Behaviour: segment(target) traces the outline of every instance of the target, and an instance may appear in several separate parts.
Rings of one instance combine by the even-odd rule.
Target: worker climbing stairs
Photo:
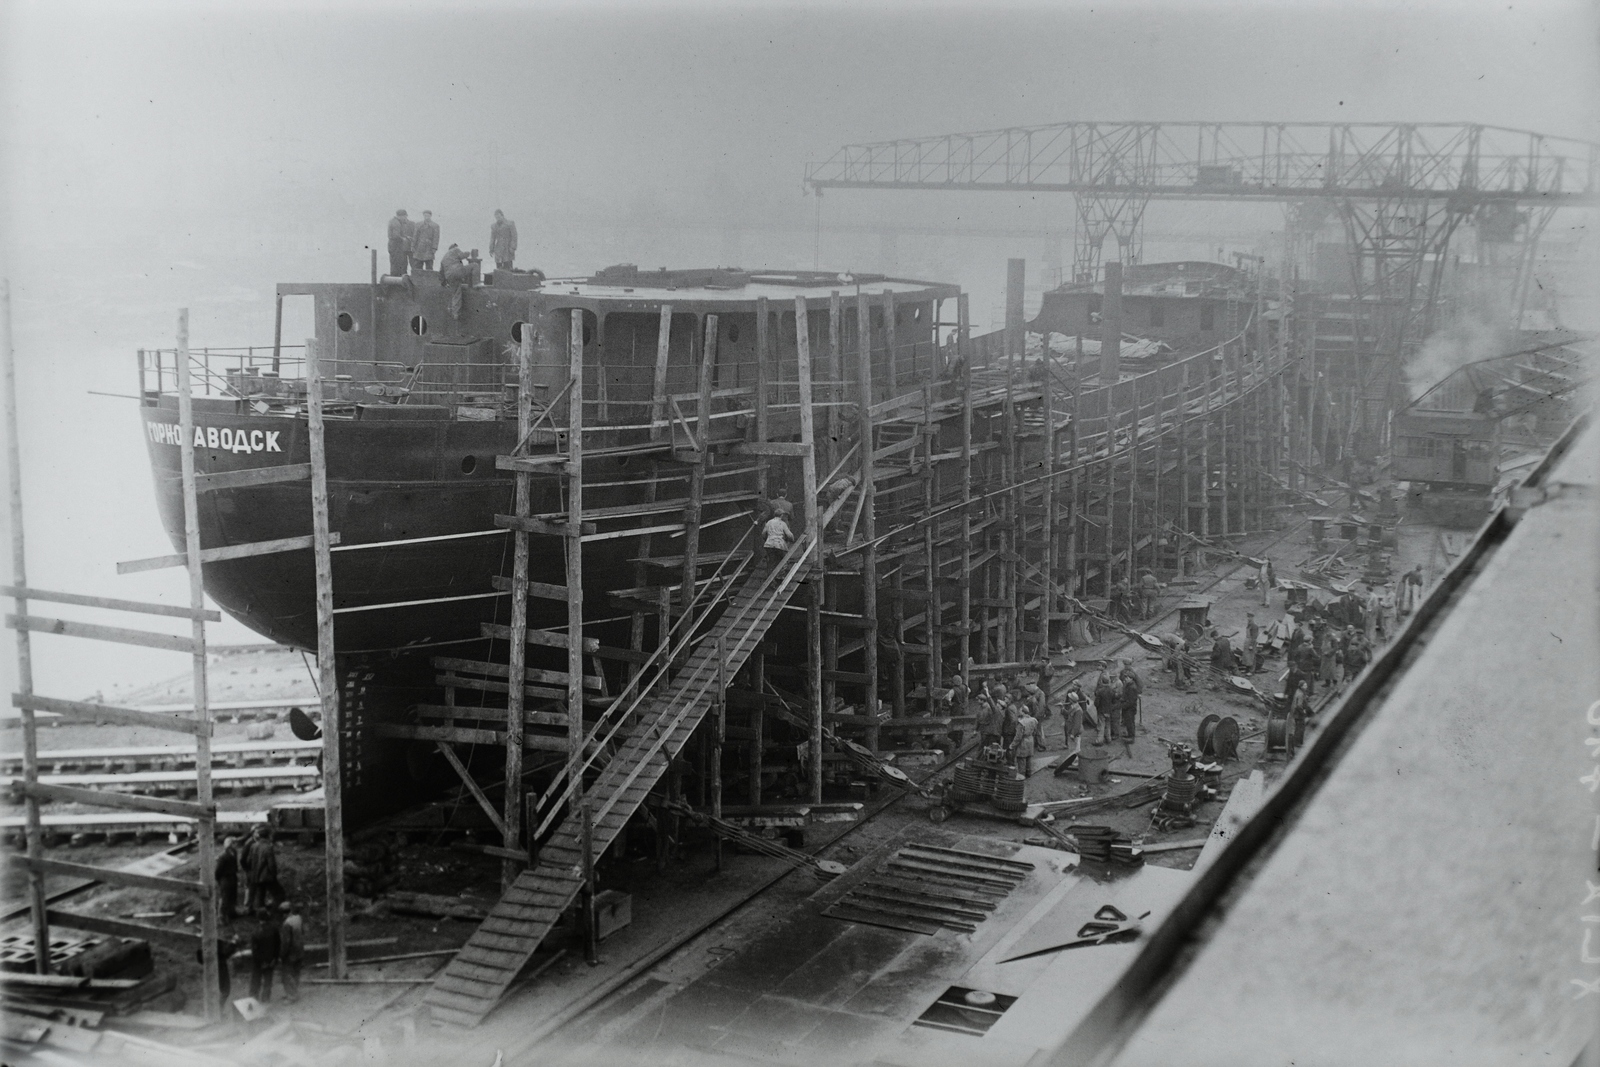
[[[475,1025],[490,1011],[584,887],[583,839],[585,810],[592,826],[592,855],[598,857],[612,843],[666,771],[670,759],[682,749],[718,696],[718,679],[731,677],[753,652],[811,569],[811,544],[803,536],[769,572],[747,558],[740,580],[729,584],[721,615],[686,641],[687,660],[671,678],[665,670],[629,705],[639,710],[633,717],[615,705],[589,733],[584,766],[595,769],[604,764],[586,790],[580,778],[555,797],[539,827],[530,827],[532,838],[559,817],[559,826],[538,851],[536,862],[519,874],[484,921],[434,983],[425,1000],[437,1020],[464,1026]],[[710,620],[716,601],[701,616]]]

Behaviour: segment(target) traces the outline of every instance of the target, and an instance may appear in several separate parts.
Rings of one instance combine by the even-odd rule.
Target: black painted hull
[[[512,511],[512,475],[494,469],[494,457],[512,450],[515,425],[507,422],[330,420],[325,424],[331,525],[343,546],[494,531],[494,516]],[[509,622],[509,596],[495,594],[494,578],[511,574],[511,539],[501,531],[478,536],[332,553],[337,647],[341,653],[399,649],[479,639],[483,622]],[[317,646],[313,554],[306,549],[206,564],[204,587],[219,607],[271,640],[307,649]],[[200,500],[201,542],[204,549],[311,534],[309,482],[299,481],[203,493]],[[199,474],[308,462],[309,445],[305,420],[206,409],[195,414],[202,432],[218,431],[218,443],[195,449]],[[142,407],[162,521],[176,549],[183,545],[180,451],[176,444],[174,398]],[[604,603],[605,591],[631,585],[638,538],[626,537],[584,545],[586,617],[618,614]],[[625,483],[586,490],[587,508],[643,502],[651,466],[635,459],[631,468],[608,460],[585,465],[585,481]],[[560,538],[531,535],[530,576],[534,581],[565,584],[564,550]],[[560,482],[555,475],[533,475],[531,490],[532,513],[561,511]],[[559,601],[529,598],[530,626],[565,627],[567,606]],[[746,524],[732,520],[704,531],[703,550],[727,547],[747,530]],[[707,523],[737,506],[706,506]],[[655,550],[658,556],[682,551],[681,538]],[[352,611],[367,606],[442,600],[446,602]],[[221,447],[242,433],[240,452]]]

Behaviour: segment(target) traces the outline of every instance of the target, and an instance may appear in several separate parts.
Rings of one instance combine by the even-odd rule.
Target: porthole
[[[468,475],[474,473],[477,465],[477,458],[473,455],[466,455],[461,459],[460,468],[462,473]]]
[[[350,313],[342,311],[338,313],[336,320],[338,328],[341,332],[350,332],[356,328],[356,323],[353,317]]]
[[[519,320],[513,323],[510,330],[511,339],[514,343],[521,344],[523,339],[523,329],[525,325],[524,321]]]
[[[412,317],[410,321],[410,327],[413,333],[419,336],[426,335],[429,329],[429,325],[425,317],[419,314]]]

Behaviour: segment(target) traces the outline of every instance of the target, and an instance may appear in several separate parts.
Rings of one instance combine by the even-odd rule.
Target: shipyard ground
[[[590,1062],[641,1057],[650,1050],[645,1020],[666,1018],[675,998],[703,976],[758,945],[760,954],[810,959],[811,947],[784,944],[784,937],[813,938],[804,926],[786,936],[785,926],[824,885],[809,871],[794,871],[778,860],[725,849],[719,871],[710,837],[692,837],[663,873],[646,854],[613,859],[602,870],[602,886],[632,895],[632,922],[602,943],[598,964],[588,965],[573,930],[560,927],[502,1003],[479,1027],[466,1031],[433,1025],[421,1003],[428,981],[450,958],[444,954],[366,965],[359,960],[459,947],[476,925],[468,919],[399,914],[382,897],[352,902],[351,982],[325,985],[326,970],[308,962],[300,1001],[286,1005],[279,994],[266,1018],[250,1023],[141,1031],[161,1041],[233,1060],[241,1055],[271,1064],[283,1049],[297,1049],[320,1062],[338,1062],[340,1048],[373,1056],[381,1047],[390,1062],[492,1063],[497,1050],[518,1064],[538,1045],[542,1062],[563,1046]],[[1161,738],[1193,743],[1198,720],[1207,713],[1235,716],[1244,738],[1238,759],[1225,765],[1221,794],[1259,767],[1270,785],[1285,763],[1262,759],[1262,707],[1246,696],[1202,686],[1194,693],[1177,690],[1155,656],[1122,637],[1072,652],[1082,666],[1104,657],[1129,656],[1146,681],[1140,733],[1097,786],[1051,772],[1061,753],[1061,720],[1045,723],[1047,743],[1027,786],[1030,803],[1127,791],[1168,766]],[[924,839],[1023,843],[1041,832],[1002,818],[957,813],[940,827],[927,820],[928,802],[882,787],[868,802],[861,822],[809,830],[807,846],[849,866],[895,842]],[[478,911],[492,906],[499,893],[499,861],[462,849],[460,842],[412,834],[396,840],[393,888],[452,897]],[[1196,591],[1214,600],[1211,618],[1223,633],[1243,630],[1247,611],[1264,624],[1283,615],[1282,591],[1263,609],[1259,590],[1245,586],[1254,569],[1225,560],[1192,577],[1195,584],[1167,588],[1159,617],[1139,624],[1154,633],[1174,628],[1177,603]],[[278,850],[282,882],[303,908],[309,944],[325,942],[323,853],[320,844],[283,836]],[[197,930],[194,901],[140,889],[93,887],[73,897],[75,911],[120,916],[157,914],[152,923]],[[284,698],[309,696],[308,677],[294,655],[279,654],[217,670],[218,700],[256,688]],[[1149,806],[1099,811],[1090,818],[1150,844],[1204,840],[1221,809],[1219,801],[1200,807],[1195,827],[1152,833]],[[1295,516],[1278,532],[1234,541],[1238,551],[1271,557],[1280,577],[1294,577],[1299,563],[1315,553],[1305,523]],[[175,990],[146,1009],[193,1012],[199,1001],[197,963],[159,944],[154,947],[157,971],[179,976]],[[1434,527],[1402,524],[1395,573],[1421,562],[1429,572],[1448,566],[1448,542]],[[734,1056],[766,1054],[740,1044],[736,1015],[705,1025],[701,1036],[662,1032],[674,1047]],[[118,727],[64,726],[44,733],[44,749],[154,741]],[[148,855],[157,845],[87,843],[55,850],[73,859],[113,865]],[[1198,847],[1149,853],[1148,865],[1186,872],[1200,853]],[[221,798],[224,809],[262,808],[274,798],[261,794]],[[235,958],[232,997],[248,993],[249,960]],[[247,723],[222,723],[219,739],[242,739]],[[1263,689],[1283,671],[1281,658],[1256,677]],[[15,868],[6,874],[7,900],[22,898]],[[145,695],[150,701],[183,699],[180,682],[169,692]],[[767,991],[758,975],[747,984],[751,1002]],[[227,931],[247,942],[250,923],[242,919]],[[7,926],[21,931],[27,919],[13,908]],[[195,873],[178,858],[174,877]]]

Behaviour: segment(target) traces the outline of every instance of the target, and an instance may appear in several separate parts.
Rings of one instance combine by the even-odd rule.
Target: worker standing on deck
[[[413,273],[433,269],[433,261],[439,247],[440,229],[437,223],[433,221],[431,211],[425,209],[421,222],[416,225],[410,252],[411,269]]]
[[[303,920],[295,906],[288,900],[281,905],[282,919],[279,932],[280,944],[280,962],[282,969],[281,978],[286,1000],[292,1004],[299,999],[300,976],[304,960],[305,948]]]
[[[1364,631],[1365,639],[1369,647],[1375,642],[1379,615],[1381,611],[1381,598],[1374,586],[1368,585],[1365,601],[1364,622]]]
[[[494,213],[494,221],[491,226],[489,246],[490,256],[494,258],[497,270],[513,270],[518,241],[517,229],[515,223],[507,219],[502,210],[497,209]]]
[[[1145,568],[1140,577],[1141,613],[1142,618],[1149,619],[1156,615],[1159,603],[1159,592],[1160,584],[1151,570]]]
[[[225,839],[222,850],[215,863],[214,873],[219,902],[220,921],[231,924],[237,918],[237,911],[240,861],[238,850],[238,838],[231,836]]]
[[[1247,675],[1252,675],[1256,672],[1258,664],[1260,628],[1257,624],[1253,613],[1247,613],[1247,621],[1244,645],[1242,651],[1243,669]]]
[[[1261,594],[1261,606],[1269,606],[1269,592],[1273,583],[1270,560],[1262,560],[1258,567],[1257,579]]]
[[[415,224],[409,220],[406,209],[397,209],[394,217],[389,220],[387,228],[387,247],[390,263],[390,275],[399,277],[407,275],[415,231]]]

